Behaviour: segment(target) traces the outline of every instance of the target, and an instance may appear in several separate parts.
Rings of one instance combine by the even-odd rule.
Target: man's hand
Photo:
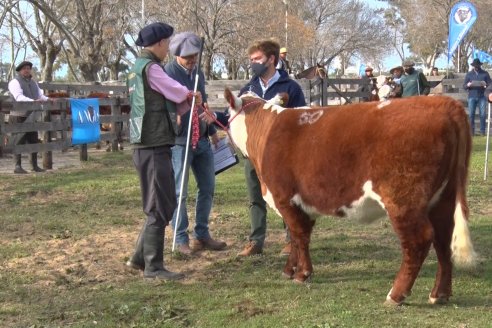
[[[191,92],[191,90],[188,95],[188,103],[191,104],[192,104],[193,97],[195,100],[195,105],[198,106],[202,105],[202,96],[200,91],[195,92]]]
[[[216,116],[214,112],[206,111],[208,112],[204,112],[199,115],[200,119],[201,119],[208,123],[206,124],[211,124],[215,122],[216,118]]]
[[[219,142],[220,139],[219,138],[217,133],[216,133],[212,135],[211,136],[211,140],[214,146],[216,147]]]
[[[492,102],[492,92],[491,92],[488,97],[489,102]]]

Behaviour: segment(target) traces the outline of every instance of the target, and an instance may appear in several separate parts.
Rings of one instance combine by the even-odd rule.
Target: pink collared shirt
[[[37,83],[35,83],[37,88],[38,88],[38,94],[40,95],[38,99],[33,99],[28,97],[23,94],[23,91],[18,80],[14,79],[10,81],[8,85],[8,89],[15,101],[31,101],[40,100],[45,101],[49,100],[49,98],[43,95],[43,92],[39,87]]]
[[[190,105],[187,100],[188,100],[189,89],[173,79],[166,74],[161,66],[157,64],[150,64],[147,77],[150,87],[161,94],[167,99],[176,103],[177,105],[177,110],[180,115],[190,110]]]

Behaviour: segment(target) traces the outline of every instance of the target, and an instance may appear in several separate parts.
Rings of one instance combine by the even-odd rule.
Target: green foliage
[[[476,271],[455,271],[452,299],[447,306],[428,305],[427,298],[433,285],[437,262],[434,251],[430,253],[413,288],[413,293],[402,307],[387,308],[382,305],[400,263],[399,243],[388,220],[365,226],[337,218],[325,217],[318,220],[312,237],[311,252],[315,273],[310,283],[299,285],[280,277],[286,258],[277,256],[283,245],[283,227],[279,217],[270,212],[267,242],[264,255],[241,259],[235,257],[249,233],[248,204],[242,165],[238,166],[218,176],[211,228],[213,235],[228,240],[228,250],[221,252],[204,252],[190,259],[171,257],[169,237],[166,246],[166,262],[175,270],[184,271],[188,278],[183,282],[166,282],[146,281],[123,265],[133,248],[134,239],[142,221],[139,185],[129,153],[104,155],[92,159],[81,169],[55,171],[44,174],[21,176],[3,175],[0,196],[2,237],[0,241],[0,320],[5,327],[328,327],[489,327],[492,320],[492,280],[491,276],[492,238],[491,179],[483,181],[483,169],[485,138],[476,137],[470,171],[469,198],[471,213],[470,227],[475,247],[480,255],[480,263]],[[195,183],[190,179],[190,197],[196,193]],[[188,207],[192,218],[193,205],[190,201]]]

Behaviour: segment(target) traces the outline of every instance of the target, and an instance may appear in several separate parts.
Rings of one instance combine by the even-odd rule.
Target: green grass
[[[183,282],[149,282],[124,267],[123,263],[131,253],[138,229],[143,220],[138,182],[129,153],[105,154],[93,158],[82,168],[24,176],[2,175],[0,195],[0,326],[7,327],[468,327],[492,327],[492,206],[491,202],[492,178],[483,182],[483,171],[485,138],[475,138],[469,183],[470,227],[475,247],[480,255],[480,264],[475,271],[455,271],[452,297],[449,304],[442,306],[428,305],[427,298],[433,285],[437,262],[433,250],[429,255],[413,288],[413,293],[402,307],[392,308],[382,306],[400,263],[399,243],[388,221],[380,221],[368,226],[336,218],[326,217],[318,220],[312,238],[311,253],[316,274],[310,283],[299,285],[280,278],[285,259],[277,255],[282,247],[283,233],[281,219],[269,211],[267,244],[264,255],[245,259],[235,258],[249,232],[249,224],[244,176],[240,165],[218,176],[211,228],[213,235],[228,240],[229,251],[216,253],[206,252],[190,260],[175,258],[171,259],[169,238],[166,238],[166,261],[174,269],[186,271],[187,279]],[[192,181],[188,210],[193,218],[194,185]]]

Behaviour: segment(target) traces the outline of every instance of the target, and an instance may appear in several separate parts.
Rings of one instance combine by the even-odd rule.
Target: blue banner
[[[451,10],[449,20],[448,52],[448,62],[469,30],[477,19],[477,13],[475,8],[472,3],[466,2],[460,2],[455,4]]]
[[[99,99],[94,98],[92,99],[70,99],[72,118],[72,145],[92,143],[100,141],[100,131],[99,108]]]
[[[473,53],[473,58],[477,58],[483,63],[491,63],[492,65],[492,55],[489,54],[483,51],[475,49]]]

